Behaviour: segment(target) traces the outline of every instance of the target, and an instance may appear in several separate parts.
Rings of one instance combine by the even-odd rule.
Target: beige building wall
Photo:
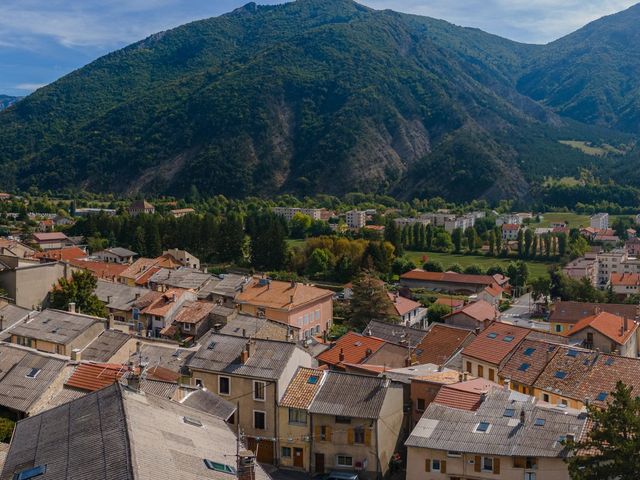
[[[279,407],[279,449],[278,456],[280,465],[287,468],[301,468],[306,471],[310,471],[311,457],[311,442],[310,417],[307,411],[305,424],[289,422],[289,408],[285,407]],[[290,456],[283,456],[283,448],[290,448]],[[298,453],[301,457],[297,457]]]
[[[64,263],[46,263],[29,266],[19,267],[13,270],[7,270],[0,273],[0,288],[4,289],[15,302],[17,306],[31,309],[35,306],[45,304],[50,291],[60,278],[70,278],[73,271],[79,270]]]
[[[467,357],[463,353],[462,358],[462,369],[475,377],[484,378],[491,381],[498,382],[498,374],[499,366],[485,362],[479,360],[471,357]]]
[[[379,467],[382,473],[386,474],[389,468],[389,462],[395,451],[400,449],[399,441],[403,441],[409,433],[404,431],[403,427],[404,423],[403,403],[403,388],[400,386],[388,388],[387,393],[380,414],[381,421],[376,422],[377,443],[378,447]]]
[[[471,454],[455,454],[455,452],[409,447],[408,452],[407,472],[406,480],[450,480],[457,477],[462,478],[496,480],[525,480],[525,472],[534,472],[536,480],[570,480],[567,467],[563,460],[558,458],[537,458],[533,459],[537,464],[535,469],[520,468],[525,457],[496,456],[490,455],[486,456]],[[493,470],[482,470],[483,457],[489,457],[493,459]],[[433,470],[433,459],[440,460],[440,470]]]
[[[636,359],[638,352],[637,333],[631,336],[625,345],[620,345],[614,342],[609,338],[591,327],[587,327],[571,335],[572,340],[578,339],[582,342],[587,342],[588,334],[592,334],[593,338],[593,343],[589,348],[605,353],[613,353],[614,350],[618,350],[619,355]],[[629,329],[633,326],[633,320],[627,320]]]

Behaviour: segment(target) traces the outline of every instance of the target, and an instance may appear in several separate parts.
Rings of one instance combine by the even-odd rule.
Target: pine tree
[[[387,322],[392,322],[394,318],[391,314],[393,306],[388,296],[383,282],[370,273],[365,271],[358,275],[353,282],[353,295],[351,301],[352,316],[351,317],[351,327],[361,332],[371,320],[379,320]]]
[[[451,239],[453,243],[455,253],[460,253],[462,249],[463,232],[461,228],[458,228],[454,229],[451,235]]]

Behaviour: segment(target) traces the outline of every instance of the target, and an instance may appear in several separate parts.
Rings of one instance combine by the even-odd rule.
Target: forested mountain
[[[630,122],[616,103],[607,108],[618,111],[615,118],[598,113],[589,116],[570,109],[552,87],[544,91],[536,78],[580,55],[568,47],[524,45],[472,29],[429,18],[370,9],[348,0],[300,0],[275,7],[250,4],[229,14],[162,32],[104,57],[39,90],[0,115],[0,164],[6,174],[0,178],[0,188],[76,188],[133,193],[138,191],[184,193],[196,187],[202,193],[233,196],[262,195],[288,191],[300,194],[323,192],[337,194],[357,190],[388,193],[403,197],[440,195],[461,200],[479,197],[494,199],[528,197],[531,186],[548,177],[575,175],[584,167],[607,174],[619,167],[622,152],[599,158],[558,142],[575,138],[610,145],[633,144],[633,137],[603,129]],[[556,75],[559,86],[576,79]]]
[[[7,108],[17,102],[22,97],[17,97],[5,95],[0,94],[0,111],[1,111]]]

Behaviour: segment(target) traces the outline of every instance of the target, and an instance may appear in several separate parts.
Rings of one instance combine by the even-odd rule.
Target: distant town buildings
[[[348,227],[352,229],[358,229],[362,228],[366,225],[367,213],[364,211],[352,210],[346,213],[346,222]]]
[[[600,230],[605,230],[609,228],[609,213],[598,213],[590,216],[590,227]]]

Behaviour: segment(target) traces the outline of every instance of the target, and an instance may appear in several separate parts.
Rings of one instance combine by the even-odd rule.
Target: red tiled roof
[[[416,309],[420,308],[421,304],[419,303],[399,295],[395,295],[391,293],[386,293],[393,304],[393,306],[395,311],[398,315],[402,316]]]
[[[279,309],[290,311],[304,305],[314,302],[326,299],[333,296],[333,292],[322,288],[297,282],[292,283],[288,282],[267,280],[262,285],[260,279],[254,278],[251,283],[245,286],[242,292],[238,294],[236,301],[241,304],[246,304]]]
[[[78,247],[74,246],[65,248],[48,250],[43,252],[38,252],[34,254],[35,258],[55,260],[66,261],[72,260],[74,259],[87,257],[86,252]]]
[[[471,411],[475,411],[480,405],[482,401],[482,396],[490,390],[494,388],[499,388],[498,384],[482,378],[475,379],[449,385],[444,385],[439,391],[433,402],[454,408]]]
[[[370,355],[380,349],[386,342],[376,337],[365,336],[354,332],[348,332],[337,340],[334,346],[330,349],[323,352],[315,358],[319,361],[327,364],[338,365],[343,362],[355,364],[363,363]],[[340,353],[342,352],[344,356],[344,360],[340,361]]]
[[[611,273],[610,277],[610,281],[613,286],[640,286],[640,274],[626,273],[618,274],[620,273]]]
[[[464,301],[463,299],[459,299],[447,297],[441,297],[437,299],[435,303],[438,304],[447,306],[451,308],[454,310],[464,306]]]
[[[216,305],[211,302],[196,301],[192,302],[186,302],[181,307],[174,317],[174,322],[196,324],[206,319]]]
[[[76,259],[78,258],[69,260],[70,264],[76,267],[85,269],[90,271],[97,277],[102,279],[113,280],[121,274],[129,266],[115,263],[111,263],[95,261],[89,261],[82,259]]]
[[[627,329],[624,328],[625,323],[625,319],[616,315],[606,312],[600,312],[598,314],[584,318],[575,324],[574,328],[564,333],[564,336],[570,337],[588,327],[592,328],[613,341],[620,345],[624,345],[635,332],[639,326],[632,320],[626,319]]]
[[[445,316],[446,317],[463,313],[475,320],[482,322],[495,320],[496,316],[496,308],[492,305],[484,300],[478,300],[478,301],[470,303],[461,309],[453,312]]]
[[[33,237],[37,242],[48,241],[53,241],[68,240],[68,237],[62,232],[46,232],[44,233],[33,233]]]
[[[527,386],[532,386],[547,365],[561,348],[559,345],[542,341],[527,338],[519,345],[499,372],[499,376]]]
[[[443,364],[460,348],[467,342],[469,338],[476,335],[471,331],[442,324],[434,323],[431,327],[421,343],[417,346],[417,350],[421,351],[418,355],[418,359],[421,364],[430,363],[439,365]]]
[[[487,293],[493,297],[497,298],[498,297],[502,294],[503,290],[501,287],[496,284],[492,284],[484,289]]]
[[[499,365],[519,344],[531,331],[530,329],[514,326],[509,324],[498,322],[494,322],[475,338],[476,339],[463,349],[463,355],[477,359],[492,364]]]
[[[114,364],[91,364],[85,363],[79,365],[71,376],[67,381],[65,385],[83,390],[92,392],[101,389],[114,383],[121,378],[127,370],[125,366]]]
[[[504,230],[516,231],[520,229],[520,225],[516,224],[503,224],[502,227],[503,231]]]
[[[142,312],[146,314],[162,317],[166,315],[174,304],[174,296],[176,301],[182,297],[186,292],[186,290],[174,288],[167,291],[154,299]]]
[[[608,312],[621,317],[636,318],[639,308],[637,305],[627,304],[604,304],[583,302],[561,301],[554,304],[552,308],[552,312],[550,318],[550,322],[559,323],[571,323],[575,324],[584,318],[598,313],[602,311]]]
[[[166,368],[158,366],[154,366],[146,369],[143,376],[148,379],[153,380],[175,383],[180,378],[180,374]]]
[[[419,269],[414,269],[404,274],[399,278],[403,279],[425,281],[431,281],[453,283],[459,283],[485,285],[490,285],[495,281],[491,276],[483,275],[460,274],[453,272],[429,272]]]

